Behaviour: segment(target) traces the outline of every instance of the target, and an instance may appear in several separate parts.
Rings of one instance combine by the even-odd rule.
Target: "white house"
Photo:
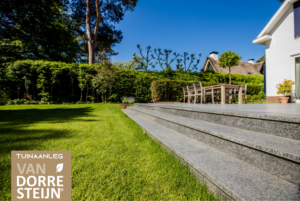
[[[265,77],[267,101],[278,101],[280,95],[277,95],[276,85],[285,79],[292,80],[295,82],[294,90],[295,88],[295,96],[298,102],[300,102],[300,39],[300,0],[286,0],[258,36],[253,42],[256,44],[265,45],[266,49],[266,62]]]

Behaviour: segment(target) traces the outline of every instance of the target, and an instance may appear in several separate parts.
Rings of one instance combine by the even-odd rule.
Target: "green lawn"
[[[133,121],[121,112],[119,104],[105,104],[77,105],[46,105],[0,106],[0,200],[10,200],[11,171],[10,167],[11,158],[10,154],[11,150],[72,150],[72,200],[94,200],[105,199],[114,200],[118,199],[153,200],[163,199],[176,200],[212,200],[216,199],[207,190],[206,185],[200,185],[194,176],[190,174],[187,167],[182,164],[153,140]]]

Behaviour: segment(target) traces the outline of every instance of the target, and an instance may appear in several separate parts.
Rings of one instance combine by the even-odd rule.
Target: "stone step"
[[[210,104],[212,105],[204,104],[136,104],[133,106],[137,107],[160,112],[194,119],[201,120],[233,127],[269,134],[291,139],[300,140],[300,107],[294,105],[272,104],[260,104],[226,105]]]
[[[171,129],[167,128],[140,115],[130,109],[122,111],[138,124],[153,138],[157,140],[167,149],[184,161],[195,174],[200,181],[204,179],[209,189],[217,194],[221,193],[221,198],[232,200],[299,200],[300,194],[297,185],[286,181],[262,170],[215,149],[189,137],[181,134]]]
[[[129,110],[138,114],[161,125],[174,130],[178,132],[230,155],[236,158],[259,168],[272,174],[295,184],[300,184],[300,146],[299,141],[262,133],[226,126],[209,122],[182,117],[145,109],[141,108],[131,107]]]

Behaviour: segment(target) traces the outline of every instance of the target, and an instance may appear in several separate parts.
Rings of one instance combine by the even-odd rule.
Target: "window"
[[[213,71],[215,71],[211,64],[209,64],[208,70]]]
[[[300,35],[300,1],[298,1],[294,3],[294,24],[295,38],[299,37]]]

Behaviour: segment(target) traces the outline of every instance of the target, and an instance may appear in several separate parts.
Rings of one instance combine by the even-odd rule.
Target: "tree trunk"
[[[51,99],[50,99],[52,102],[52,96],[53,92],[52,94],[53,90],[53,86],[51,86]]]
[[[231,67],[229,67],[229,85],[231,85]]]
[[[36,85],[32,84],[32,100],[35,100],[34,87]]]
[[[72,87],[71,98],[71,102],[73,102],[74,86],[74,83],[73,76],[71,76]]]
[[[28,86],[26,80],[24,84],[25,84],[26,93],[29,94],[28,91]]]
[[[80,101],[82,101],[82,88],[81,91]]]
[[[58,93],[58,97],[61,97],[61,84],[60,82]]]
[[[35,92],[35,86],[36,86],[34,82],[32,84],[32,98],[33,100],[37,100]]]
[[[96,5],[96,12],[97,18],[94,30],[94,33],[92,33],[91,28],[91,2],[90,0],[86,0],[86,20],[87,36],[88,50],[89,64],[93,64],[94,62],[95,44],[96,46],[97,35],[101,18],[100,13],[100,11],[99,0],[97,0],[95,1]]]
[[[88,89],[87,87],[86,98],[86,102],[87,104],[88,93]]]
[[[17,86],[18,95],[18,99],[19,99],[20,89],[20,88],[21,87]]]

